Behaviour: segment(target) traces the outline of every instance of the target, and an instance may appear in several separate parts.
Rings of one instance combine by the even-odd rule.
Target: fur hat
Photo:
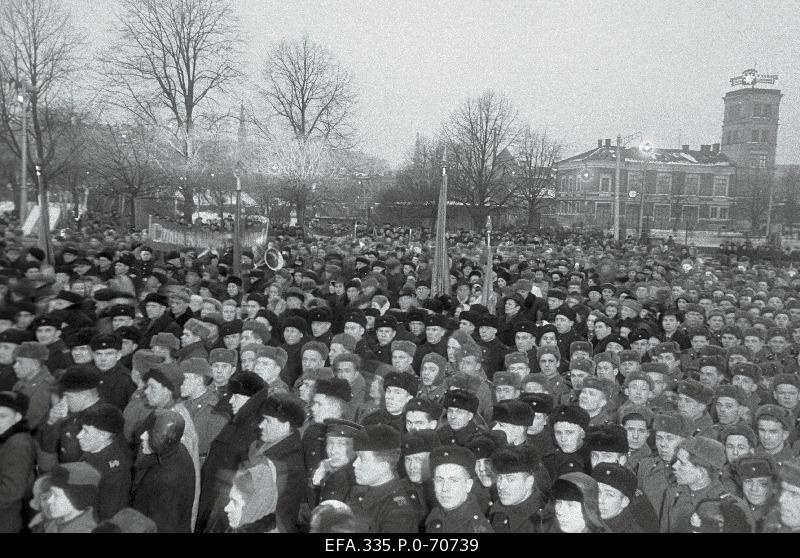
[[[180,369],[183,374],[195,374],[203,377],[211,376],[211,368],[209,363],[205,358],[193,357],[180,362]]]
[[[84,364],[69,366],[59,380],[59,387],[61,392],[75,392],[86,391],[97,388],[100,382],[100,376],[94,369],[92,365]]]
[[[165,332],[160,332],[152,337],[150,343],[151,348],[158,346],[167,348],[173,350],[178,350],[180,347],[180,340],[176,336],[171,333]]]
[[[525,364],[526,366],[530,366],[530,362],[527,354],[523,352],[516,351],[507,354],[504,359],[505,366],[507,370],[511,365],[516,364]]]
[[[385,376],[384,381],[384,389],[388,389],[390,387],[396,387],[405,390],[409,395],[414,396],[416,395],[419,388],[419,381],[417,376],[406,372],[392,371]]]
[[[329,379],[318,379],[315,386],[315,394],[328,396],[337,398],[345,402],[350,402],[352,398],[351,388],[349,383],[346,380],[337,378],[333,378]]]
[[[721,471],[726,462],[725,446],[716,440],[700,436],[685,438],[678,447],[678,449],[684,449],[690,454],[693,463],[711,468],[716,471]]]
[[[441,465],[452,464],[461,466],[465,468],[471,478],[475,469],[476,456],[468,449],[461,446],[449,445],[447,446],[438,446],[431,451],[430,458],[430,469],[433,474],[437,467]]]
[[[116,334],[99,334],[91,339],[90,344],[91,351],[95,351],[111,349],[119,351],[122,349],[122,338]]]
[[[763,418],[773,420],[781,423],[784,427],[784,429],[791,432],[794,426],[794,417],[792,411],[774,404],[766,404],[759,407],[756,411],[754,419],[754,424],[758,427],[758,421]]]
[[[122,414],[116,406],[105,403],[100,404],[89,409],[82,414],[82,421],[84,425],[92,426],[98,429],[114,434],[119,434],[123,432],[124,425],[125,421]]]
[[[396,450],[401,448],[401,434],[394,428],[388,425],[382,424],[374,424],[367,426],[356,434],[354,438],[354,451],[387,451]]]
[[[441,417],[443,410],[441,406],[436,401],[428,399],[423,399],[415,397],[408,402],[405,407],[404,413],[413,412],[422,412],[428,414],[431,420],[437,420]]]
[[[272,360],[282,369],[285,367],[288,361],[288,354],[282,347],[260,346],[264,348],[256,355],[257,357],[262,356]],[[240,351],[245,352],[245,346]],[[251,345],[246,346],[249,349]]]
[[[534,417],[534,412],[531,406],[519,400],[507,400],[494,405],[492,418],[496,422],[505,423],[528,428],[532,424]]]
[[[364,313],[359,311],[352,311],[345,314],[344,320],[344,324],[351,322],[357,324],[366,329],[367,324],[366,317]]]
[[[599,483],[605,484],[614,488],[621,492],[625,496],[632,501],[636,495],[637,485],[637,478],[635,474],[628,469],[617,464],[607,463],[599,463],[592,469],[592,477]]]
[[[47,361],[49,357],[49,352],[45,344],[31,341],[26,341],[16,347],[13,352],[13,356],[15,359],[20,358],[28,358],[41,361]]]
[[[287,422],[294,428],[300,428],[305,421],[305,411],[303,401],[294,395],[285,393],[277,393],[268,397],[264,403],[261,411],[263,415],[273,417],[282,422]]]
[[[604,425],[592,426],[587,429],[584,445],[588,451],[611,452],[626,455],[629,450],[629,446],[626,431],[623,427],[616,424],[606,424]]]
[[[521,387],[521,380],[518,374],[512,372],[502,371],[497,371],[493,376],[492,380],[494,387],[503,386],[510,386],[520,390]]]
[[[74,508],[78,510],[84,510],[92,507],[96,507],[101,476],[100,472],[86,462],[74,462],[57,465],[51,472],[50,485],[62,489]]]
[[[699,403],[706,405],[710,405],[714,399],[714,390],[695,380],[687,379],[678,383],[678,393],[683,394],[693,399]]]
[[[553,410],[550,419],[550,424],[554,425],[558,422],[565,422],[574,424],[580,427],[585,431],[587,430],[589,424],[590,418],[587,411],[576,405],[563,405]]]
[[[29,405],[29,399],[25,394],[12,391],[4,391],[0,393],[0,407],[5,407],[21,414],[24,416],[27,412]]]
[[[507,438],[505,432],[498,430],[490,430],[473,438],[467,443],[467,447],[471,450],[477,459],[490,458],[498,449],[507,447]]]
[[[241,334],[243,330],[243,321],[239,319],[235,319],[228,322],[224,322],[220,325],[218,329],[220,338],[229,335]],[[260,323],[253,320],[251,320],[256,323]]]
[[[241,372],[229,380],[229,389],[231,394],[239,394],[250,398],[267,386],[262,378],[253,372]]]
[[[148,349],[140,349],[133,354],[132,361],[132,368],[140,372],[148,371],[150,369],[164,362],[165,358],[163,355],[157,354]]]
[[[169,363],[164,363],[152,368],[142,376],[145,383],[151,378],[166,387],[172,392],[175,399],[180,398],[180,389],[184,379],[183,374],[178,363],[173,362]]]
[[[677,435],[683,437],[691,435],[690,426],[682,416],[671,413],[659,413],[654,417],[652,430],[655,432],[661,431]]]
[[[479,402],[477,396],[473,393],[464,389],[453,389],[446,392],[442,401],[442,406],[446,409],[451,407],[466,410],[474,414],[478,411]]]
[[[397,350],[404,352],[414,358],[417,350],[417,345],[411,341],[403,340],[396,340],[391,343],[391,349],[392,353]]]
[[[545,414],[550,415],[553,409],[553,396],[547,393],[525,393],[520,396],[520,400],[529,405],[533,409],[534,413]]]
[[[237,351],[232,349],[216,348],[210,351],[208,363],[212,364],[220,362],[228,364],[235,367],[237,362],[238,356]]]
[[[440,443],[438,435],[435,430],[419,430],[410,432],[404,436],[401,448],[403,457],[419,453],[432,452]]]
[[[329,354],[328,348],[325,344],[318,341],[309,341],[302,345],[301,355],[307,351],[312,351],[316,352],[321,355],[323,361],[327,359]]]
[[[331,345],[336,344],[342,345],[348,352],[354,352],[357,344],[357,342],[355,338],[348,334],[341,333],[334,336],[331,341]]]
[[[250,330],[260,337],[263,343],[268,343],[271,339],[271,333],[266,324],[263,323],[254,319],[248,319],[241,323],[241,327],[240,332]]]
[[[495,451],[491,457],[492,468],[495,474],[508,474],[519,473],[534,474],[537,470],[541,462],[540,457],[533,446],[523,445],[514,447],[502,448]]]
[[[202,322],[195,318],[191,318],[184,324],[184,329],[190,331],[194,335],[198,337],[203,341],[207,341],[211,334],[211,330]]]

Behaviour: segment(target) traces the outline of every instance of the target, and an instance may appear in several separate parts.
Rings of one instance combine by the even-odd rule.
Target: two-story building
[[[654,229],[727,230],[731,229],[732,209],[735,193],[735,166],[720,150],[720,144],[700,146],[700,150],[691,150],[687,144],[680,149],[654,148],[646,152],[637,147],[622,148],[620,171],[621,223],[631,232],[639,229],[639,216],[643,215],[644,228]],[[560,225],[583,224],[587,226],[612,229],[614,214],[617,147],[607,140],[599,140],[596,148],[558,162],[556,202],[553,216]]]

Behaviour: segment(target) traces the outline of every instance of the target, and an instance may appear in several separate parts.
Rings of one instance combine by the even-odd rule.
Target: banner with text
[[[150,216],[147,234],[149,241],[153,248],[161,250],[170,250],[178,248],[211,248],[222,251],[233,243],[233,233],[228,231],[212,231],[205,229],[193,229]],[[241,235],[241,243],[243,248],[251,248],[258,245],[265,245],[268,237],[269,221],[267,220],[260,229],[244,231]]]

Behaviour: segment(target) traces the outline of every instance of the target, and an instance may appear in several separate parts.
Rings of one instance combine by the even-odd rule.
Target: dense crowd
[[[8,224],[0,248],[0,532],[279,532],[466,533],[489,532],[790,532],[800,530],[800,467],[798,433],[800,406],[800,280],[785,253],[728,245],[704,256],[671,240],[656,248],[582,231],[495,231],[496,252],[488,279],[480,232],[460,231],[449,238],[451,290],[436,297],[431,291],[433,253],[428,232],[386,227],[358,240],[308,238],[284,227],[273,238],[285,265],[272,270],[244,249],[241,276],[233,275],[233,255],[195,248],[156,252],[141,233],[119,231],[91,219],[54,237],[55,265]]]

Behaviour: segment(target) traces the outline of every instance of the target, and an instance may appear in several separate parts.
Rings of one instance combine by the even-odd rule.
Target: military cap
[[[507,438],[505,432],[498,430],[489,430],[475,437],[468,442],[467,446],[473,453],[477,459],[487,459],[491,457],[496,450],[507,446]]]
[[[518,374],[512,372],[504,371],[497,371],[493,377],[493,383],[495,387],[500,386],[510,386],[520,390],[521,384],[520,379]]]
[[[166,362],[152,368],[141,377],[145,383],[151,378],[165,387],[171,390],[175,399],[180,398],[180,389],[184,379],[183,373],[178,362]]]
[[[522,444],[521,446],[502,448],[497,449],[491,456],[492,469],[495,474],[509,474],[518,473],[535,474],[541,463],[541,459],[534,447]]]
[[[86,425],[114,434],[122,434],[124,426],[124,419],[122,413],[116,406],[106,403],[101,403],[96,406],[93,406],[85,411],[81,416],[81,421]]]
[[[574,424],[580,427],[585,431],[588,427],[590,419],[588,412],[576,405],[563,405],[556,408],[552,413],[550,419],[550,423],[554,425],[558,422],[564,422]]]
[[[631,501],[635,498],[637,489],[637,478],[635,474],[628,469],[615,463],[599,463],[592,469],[592,477],[598,482],[609,486],[616,489]]]
[[[562,304],[555,312],[555,316],[561,315],[565,317],[569,320],[574,322],[576,318],[576,311],[565,304]]]
[[[800,487],[800,460],[796,459],[786,460],[780,463],[778,470],[778,474],[781,481],[796,487]]]
[[[742,389],[737,386],[727,384],[718,386],[714,389],[715,395],[715,400],[724,397],[730,398],[736,400],[741,405],[746,405],[747,401],[746,395]]]
[[[236,350],[221,348],[216,348],[211,350],[209,357],[209,363],[212,364],[220,362],[228,364],[235,367],[237,362],[238,355]]]
[[[427,453],[431,452],[440,445],[438,433],[434,430],[419,430],[410,432],[404,436],[401,447],[401,451],[403,457],[420,453]]]
[[[650,336],[649,332],[643,329],[638,329],[631,331],[628,335],[628,340],[631,344],[637,341],[644,340],[649,340]]]
[[[687,328],[686,333],[690,340],[691,339],[696,336],[702,336],[708,338],[710,334],[707,327],[703,326],[696,326],[694,327]]]
[[[70,349],[83,346],[89,346],[92,339],[97,335],[97,331],[91,328],[83,328],[69,335],[64,339],[65,343]]]
[[[135,318],[135,311],[134,307],[128,304],[117,304],[112,306],[105,311],[105,315],[110,318],[119,317],[124,317]]]
[[[268,397],[262,405],[261,412],[263,416],[269,416],[275,418],[281,422],[289,423],[294,428],[300,428],[305,421],[305,413],[304,402],[298,397],[292,394],[286,393],[276,393]]]
[[[92,351],[111,349],[119,351],[122,349],[122,339],[119,335],[113,334],[98,334],[93,337],[90,342],[90,347]]]
[[[442,402],[442,406],[446,409],[451,408],[459,408],[476,414],[479,404],[477,396],[473,393],[464,389],[453,389],[445,392]]]
[[[15,359],[20,358],[28,358],[43,361],[49,360],[49,352],[46,345],[32,341],[24,341],[14,349],[13,356]]]
[[[610,362],[615,367],[619,368],[619,358],[617,354],[611,351],[607,351],[593,355],[593,360],[596,365],[602,362]]]
[[[577,357],[570,360],[569,365],[569,370],[580,370],[585,372],[588,374],[593,374],[594,372],[595,365],[593,361],[582,357]]]
[[[459,315],[459,321],[466,321],[476,326],[478,325],[478,314],[469,310],[464,310]]]
[[[561,289],[557,288],[555,289],[550,289],[547,293],[547,298],[555,298],[561,300],[566,300],[567,293]]]
[[[211,368],[209,363],[205,358],[193,357],[180,362],[179,366],[182,373],[185,374],[194,374],[203,377],[210,376],[211,372]]]
[[[436,447],[431,451],[430,458],[430,468],[433,473],[438,466],[450,464],[458,465],[464,467],[471,477],[475,469],[476,456],[468,448],[452,445],[450,446],[440,446]]]
[[[525,393],[520,396],[520,401],[521,401],[529,405],[533,409],[534,413],[545,414],[549,415],[553,409],[553,396],[547,393]]]
[[[522,384],[523,390],[528,383],[535,383],[540,384],[543,389],[548,393],[552,395],[552,390],[549,385],[549,380],[544,374],[540,373],[532,373],[526,375],[522,380]]]
[[[732,378],[738,375],[744,376],[750,378],[757,383],[761,380],[761,373],[759,365],[747,362],[743,363],[737,363],[730,367],[730,376]]]
[[[537,333],[537,328],[535,323],[528,321],[523,320],[516,323],[513,328],[514,334],[521,332],[526,332],[531,334],[535,336]]]
[[[652,430],[656,432],[665,432],[677,435],[682,437],[686,437],[690,435],[688,422],[684,418],[676,414],[669,413],[657,413],[654,418]]]
[[[366,329],[367,323],[365,313],[358,311],[350,312],[345,314],[344,321],[345,324],[349,322],[351,323],[355,323],[361,326]]]
[[[58,384],[61,392],[75,392],[86,391],[97,388],[100,382],[100,375],[95,371],[91,365],[85,364],[69,366],[59,380]]]
[[[714,399],[714,391],[708,387],[695,380],[687,379],[678,383],[678,393],[683,394],[702,404],[708,405],[712,403]]]
[[[541,359],[545,354],[550,354],[555,356],[556,360],[560,360],[561,357],[559,349],[557,346],[540,346],[537,350],[537,359]]]
[[[497,316],[487,313],[485,313],[480,315],[477,319],[476,325],[479,327],[488,327],[496,329],[499,329],[499,320]]]
[[[493,413],[492,417],[495,422],[510,424],[518,426],[528,427],[533,423],[534,413],[530,405],[518,400],[507,400],[493,405]]]
[[[168,299],[165,295],[158,293],[149,293],[144,299],[144,305],[151,302],[167,307],[169,304]]]
[[[367,308],[362,310],[362,311],[366,317],[372,317],[376,319],[380,317],[380,312],[378,309],[374,308]]]
[[[391,352],[400,351],[405,353],[414,358],[417,350],[417,345],[411,341],[405,340],[396,340],[391,343]]]
[[[602,379],[595,376],[587,376],[584,380],[582,389],[594,389],[599,391],[608,399],[613,388],[611,384],[607,381]]]
[[[726,367],[725,361],[718,356],[701,356],[699,360],[699,366],[701,369],[705,367],[715,367],[720,371],[724,371]]]
[[[458,372],[450,376],[445,376],[445,383],[448,390],[457,389],[461,389],[466,390],[472,393],[477,393],[482,384],[482,380],[479,376],[475,376]]]
[[[404,413],[413,412],[422,412],[428,414],[431,420],[437,420],[441,417],[443,410],[441,406],[436,402],[432,400],[413,397],[406,405],[404,409]]]
[[[404,390],[412,396],[416,395],[419,388],[419,381],[417,376],[406,372],[392,371],[385,376],[384,381],[384,389],[388,389],[390,387],[396,387]]]
[[[407,319],[408,323],[416,322],[420,322],[424,323],[425,321],[426,313],[423,309],[416,308],[408,312]],[[409,296],[415,296],[414,292]]]
[[[783,425],[785,429],[791,431],[794,425],[794,418],[792,412],[789,410],[774,404],[766,404],[759,407],[756,411],[754,419],[755,424],[757,425],[759,420],[763,418],[775,420]]]
[[[680,354],[680,349],[678,344],[674,342],[664,342],[659,344],[651,350],[651,355],[658,355],[667,353],[674,354]]]
[[[396,450],[401,448],[401,434],[394,428],[388,425],[382,424],[374,424],[366,426],[355,434],[354,439],[354,451],[389,451]]]
[[[306,321],[301,317],[297,315],[291,315],[284,319],[283,326],[284,330],[288,328],[294,328],[303,334],[306,334],[308,331],[308,325]]]
[[[33,341],[34,337],[32,332],[25,330],[21,330],[10,328],[0,333],[0,343],[6,343],[19,345],[27,341]]]
[[[347,351],[352,353],[355,349],[357,342],[355,338],[348,334],[340,333],[341,334],[334,335],[331,341],[331,345],[336,344],[342,345]]]
[[[641,358],[638,352],[631,350],[623,350],[618,354],[618,358],[620,363],[625,362],[634,362],[641,363]]]
[[[588,352],[590,356],[593,355],[593,346],[587,341],[573,341],[570,345],[569,349],[571,355],[577,351],[583,351]]]
[[[448,328],[448,324],[447,317],[442,314],[432,313],[434,314],[428,314],[425,319],[425,326],[428,327],[437,326],[446,329]]]
[[[243,321],[239,319],[235,319],[227,322],[223,322],[218,329],[220,337],[224,337],[228,335],[240,334],[243,330]]]
[[[652,425],[655,417],[655,415],[649,407],[636,405],[634,406],[621,417],[620,424],[624,426],[627,421],[632,420],[640,420],[646,423],[647,426]]]
[[[776,471],[776,464],[768,456],[746,456],[739,459],[733,466],[739,479],[766,478],[774,478]]]
[[[168,349],[178,350],[180,347],[180,342],[177,337],[170,333],[164,332],[160,332],[151,338],[150,346],[151,348],[156,346],[170,348]]]
[[[349,438],[351,439],[355,437],[356,433],[362,429],[362,426],[357,423],[345,419],[329,418],[323,421],[326,428],[326,436],[330,437]]]
[[[751,337],[756,337],[762,340],[765,340],[765,332],[759,328],[752,327],[742,330],[742,338]]]
[[[627,454],[629,448],[626,431],[622,426],[615,424],[607,424],[603,425],[591,426],[587,430],[584,445],[588,451],[611,452],[623,454]]]
[[[791,385],[800,388],[800,379],[796,374],[791,374],[783,373],[775,376],[773,383],[773,387],[776,388],[780,385]]]
[[[729,334],[741,339],[742,337],[740,328],[734,325],[725,325],[720,331],[720,335]]]
[[[507,354],[504,358],[505,367],[508,368],[514,364],[525,364],[526,366],[530,366],[528,355],[526,353],[522,352],[515,351]]]
[[[650,390],[654,390],[654,384],[651,378],[642,372],[634,371],[625,378],[624,385],[626,388],[634,381],[643,381],[647,383]]]
[[[39,317],[33,320],[31,324],[30,329],[34,331],[40,327],[53,327],[59,329],[62,327],[63,321],[55,315],[51,313]]]
[[[315,394],[320,395],[324,395],[337,398],[345,402],[350,402],[352,399],[352,394],[350,385],[346,380],[337,378],[331,378],[329,379],[321,379],[317,380],[315,388]]]
[[[717,471],[721,470],[724,466],[726,462],[725,446],[717,440],[701,436],[686,437],[677,448],[687,450],[694,464],[703,465],[712,468]]]
[[[27,412],[29,405],[29,400],[28,396],[22,393],[13,391],[4,391],[0,393],[0,407],[5,407],[24,416]]]
[[[123,326],[115,330],[116,335],[118,335],[123,341],[128,340],[133,341],[137,346],[141,341],[142,334],[140,330],[133,326]]]
[[[726,426],[723,428],[720,434],[720,442],[725,443],[728,437],[734,435],[744,436],[748,441],[753,449],[758,445],[758,438],[754,430],[746,424],[740,422],[735,424]]]

